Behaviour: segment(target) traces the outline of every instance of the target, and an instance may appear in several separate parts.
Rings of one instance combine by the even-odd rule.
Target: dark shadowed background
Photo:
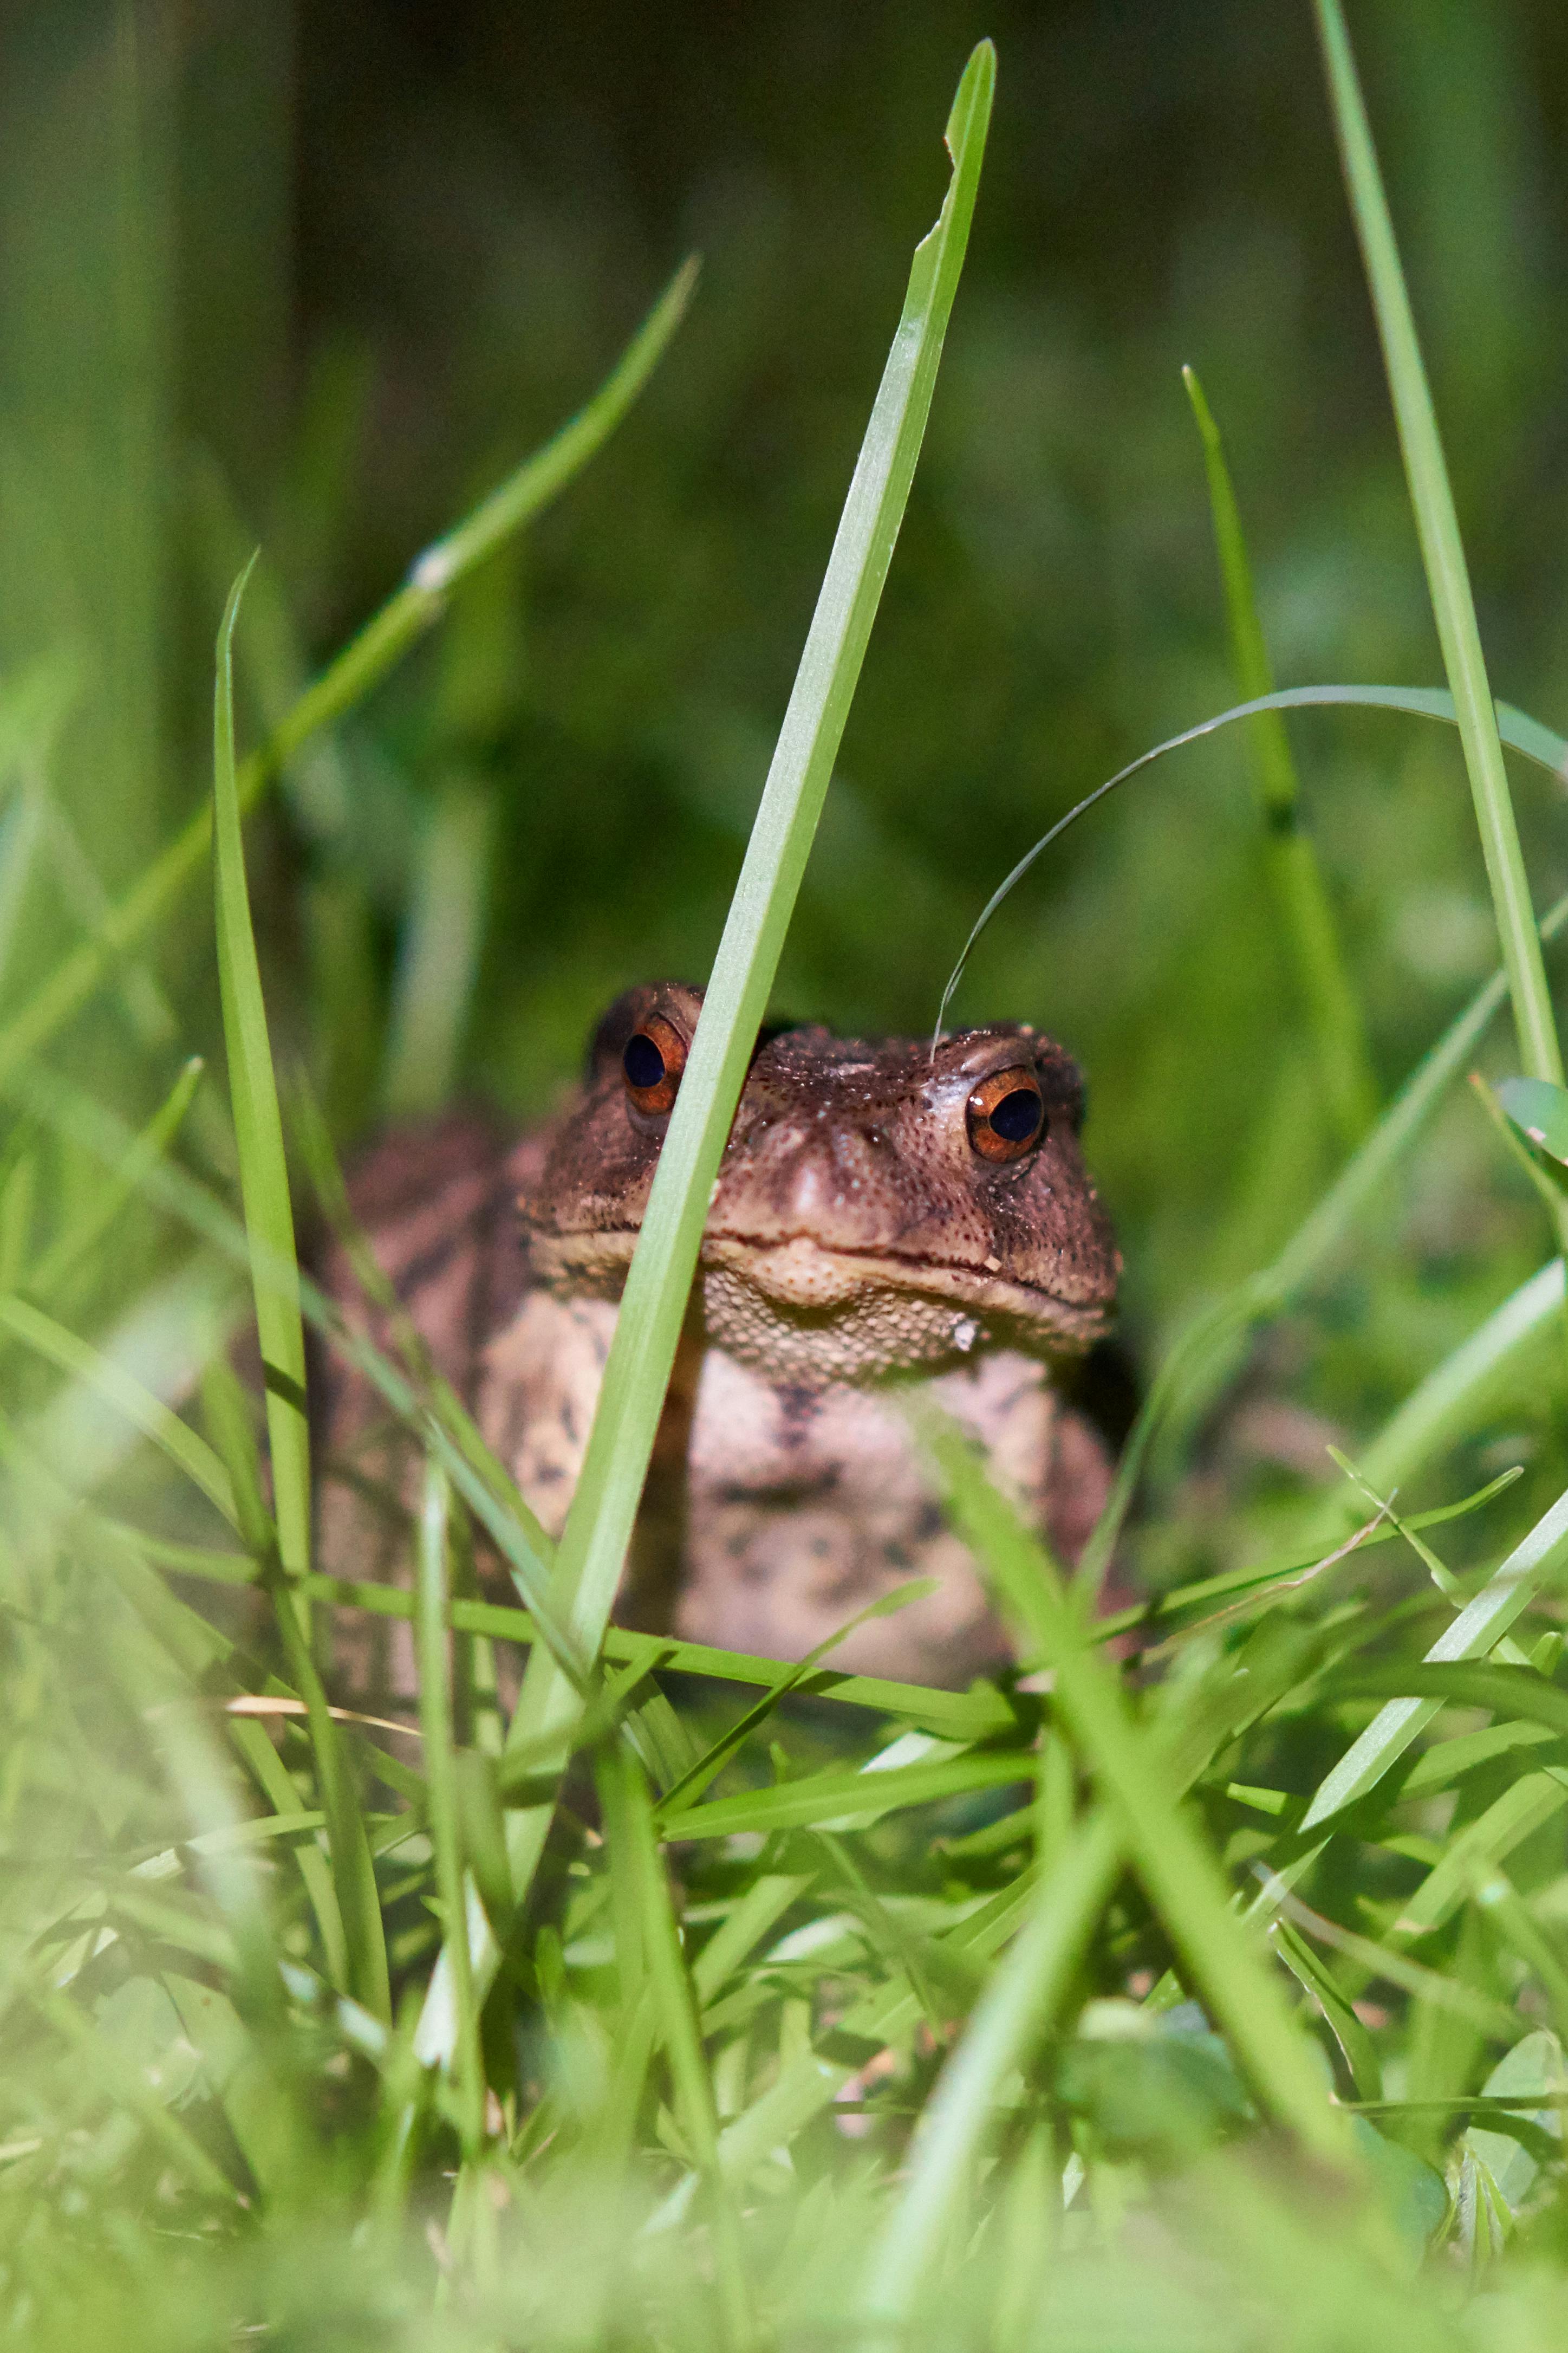
[[[322,662],[447,523],[585,397],[685,253],[704,256],[698,301],[645,398],[581,482],[459,597],[447,627],[273,797],[249,836],[275,1028],[309,1055],[345,1143],[384,1116],[476,1092],[521,1114],[549,1103],[602,1002],[631,979],[707,970],[907,273],[945,184],[940,130],[964,55],[984,32],[998,43],[998,98],[972,246],[912,503],[778,986],[779,1008],[850,1029],[921,1029],[980,903],[1050,819],[1136,752],[1233,701],[1200,450],[1177,371],[1196,366],[1226,438],[1279,679],[1440,682],[1440,666],[1305,6],[1190,5],[571,5],[50,2],[7,11],[0,126],[0,656],[76,675],[47,769],[70,839],[44,883],[0,891],[0,987],[17,1003],[207,790],[212,636],[228,579],[258,538],[294,619],[293,649],[241,624],[247,741],[292,664]],[[1050,854],[977,955],[956,1018],[1028,1017],[1060,1032],[1089,1071],[1090,1145],[1129,1250],[1128,1333],[1147,1362],[1173,1316],[1268,1255],[1333,1164],[1268,896],[1247,744],[1239,732],[1142,777]],[[1499,691],[1559,725],[1568,710],[1566,19],[1548,0],[1363,0],[1352,16],[1426,343]],[[1496,957],[1468,789],[1448,733],[1394,718],[1310,716],[1292,732],[1383,1085],[1391,1088]],[[1537,1216],[1475,1110],[1460,1102],[1422,1156],[1376,1246],[1275,1365],[1330,1413],[1375,1415],[1537,1260]],[[217,1035],[205,883],[159,934],[147,979],[71,1032],[61,1059],[143,1114],[184,1054]],[[1521,819],[1541,901],[1564,883],[1562,796],[1521,778]]]

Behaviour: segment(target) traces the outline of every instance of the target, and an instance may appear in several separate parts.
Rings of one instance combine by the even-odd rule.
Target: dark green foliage
[[[1556,720],[1567,562],[1557,432],[1567,174],[1537,93],[1561,79],[1562,29],[1543,9],[1368,5],[1372,91],[1447,455],[1412,333],[1337,10],[1321,0],[1335,103],[1409,468],[1390,433],[1303,11],[1016,10],[966,265],[991,64],[976,50],[954,114],[957,164],[940,237],[921,248],[866,462],[884,469],[875,514],[845,530],[762,820],[751,833],[911,247],[949,185],[934,141],[961,58],[983,29],[937,0],[884,19],[788,4],[721,26],[616,7],[582,31],[467,8],[34,11],[10,57],[0,146],[0,2335],[60,2346],[1164,2348],[1390,2346],[1547,2353],[1568,2327],[1562,2112],[1568,2107],[1568,1702],[1562,1669],[1567,1151],[1551,1007],[1519,878],[1543,908],[1563,881]],[[1021,880],[977,950],[957,1016],[1040,1018],[1084,1056],[1100,1167],[1129,1256],[1127,1331],[1144,1403],[1087,1575],[1109,1567],[1147,1598],[1093,1627],[952,1430],[921,1424],[933,1481],[1015,1620],[1023,1681],[930,1694],[604,1628],[715,1153],[774,964],[780,1006],[841,1028],[923,1029],[977,908],[1064,809],[1152,744],[1273,681],[1389,707],[1323,717],[1289,694],[1132,779]],[[383,1362],[337,1325],[295,1263],[295,1221],[342,1213],[333,1145],[475,1090],[533,1110],[574,1066],[584,1029],[624,981],[703,975],[737,902],[617,1350],[623,1359],[561,1560],[415,1348]],[[428,1461],[408,1593],[312,1570],[302,1321],[372,1377]],[[327,1601],[412,1619],[423,1688],[417,1734],[333,1714]],[[474,1522],[501,1550],[522,1607],[468,1587]],[[510,1727],[495,1704],[497,1651],[531,1652]],[[921,468],[909,485],[952,298],[965,268]]]

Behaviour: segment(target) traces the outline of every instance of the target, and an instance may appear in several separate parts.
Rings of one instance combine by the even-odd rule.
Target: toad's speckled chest
[[[623,1619],[738,1650],[797,1658],[898,1583],[934,1576],[935,1592],[852,1633],[834,1662],[864,1672],[956,1684],[1005,1661],[1007,1648],[964,1548],[942,1522],[891,1388],[917,1372],[984,1442],[993,1472],[1068,1557],[1077,1554],[1104,1497],[1108,1464],[1100,1440],[1052,1386],[1051,1366],[1085,1349],[1107,1325],[1121,1262],[1079,1152],[1082,1084],[1064,1050],[1034,1029],[1005,1024],[925,1044],[845,1042],[814,1028],[764,1037],[753,1060],[709,1212],[697,1284],[617,1612]],[[548,1529],[561,1527],[583,1457],[624,1281],[701,1000],[695,990],[664,985],[628,992],[599,1025],[585,1083],[549,1127],[506,1148],[471,1121],[388,1139],[366,1163],[353,1188],[361,1220],[443,1368],[472,1402],[481,1429]],[[330,1451],[352,1473],[322,1499],[321,1551],[340,1575],[395,1574],[403,1535],[367,1497],[400,1483],[366,1397],[341,1379],[330,1402]],[[346,1269],[331,1262],[326,1279],[348,1301]]]

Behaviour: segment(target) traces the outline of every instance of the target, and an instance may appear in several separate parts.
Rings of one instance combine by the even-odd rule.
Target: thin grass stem
[[[232,640],[245,574],[232,589],[218,636],[215,718],[215,881],[219,979],[242,1198],[264,1377],[272,1482],[276,1561],[285,1581],[274,1593],[292,1678],[306,1704],[347,1942],[350,1991],[376,2017],[390,2018],[390,1989],[382,1916],[365,1829],[342,1741],[331,1720],[310,1648],[310,1604],[300,1584],[310,1567],[310,1434],[306,1417],[304,1344],[293,1224],[280,1113],[248,901],[234,752]]]
[[[1075,804],[1032,845],[993,892],[972,928],[943,987],[933,1033],[933,1045],[941,1036],[950,1006],[974,949],[996,913],[1048,848],[1104,798],[1174,751],[1204,740],[1228,725],[1271,712],[1335,707],[1387,710],[1458,725],[1454,697],[1443,689],[1325,684],[1281,690],[1246,702],[1178,733],[1132,760]],[[1552,775],[1559,783],[1568,782],[1568,742],[1538,722],[1503,702],[1495,706],[1496,727],[1502,742]]]
[[[468,1932],[468,1906],[453,1744],[448,1666],[450,1486],[439,1465],[427,1462],[420,1511],[416,1623],[417,1670],[428,1830],[434,1852],[435,1876],[445,1924],[444,1947],[449,1967],[456,2028],[453,2067],[459,2137],[466,2164],[474,2162],[481,2147],[484,2118],[484,2084],[472,1960]]]
[[[248,565],[231,590],[218,634],[215,721],[214,844],[217,960],[231,1100],[247,1235],[261,1248],[251,1270],[263,1371],[279,1553],[285,1575],[297,1581],[310,1570],[311,1529],[310,1438],[306,1412],[303,1325],[300,1314],[294,1229],[281,1122],[247,886],[235,760],[232,642]],[[300,1596],[301,1624],[309,1628],[309,1602]]]
[[[1252,733],[1268,870],[1288,942],[1325,1102],[1347,1153],[1362,1140],[1376,1115],[1377,1093],[1362,1010],[1346,969],[1339,931],[1311,837],[1303,827],[1298,776],[1283,716],[1274,711],[1258,715]],[[1233,670],[1241,698],[1257,700],[1273,693],[1275,683],[1258,607],[1250,561],[1222,437],[1195,371],[1185,365],[1182,375],[1203,445],[1213,522],[1226,600]]]

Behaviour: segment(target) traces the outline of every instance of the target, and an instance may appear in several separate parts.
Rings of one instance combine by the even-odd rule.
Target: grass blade
[[[484,2086],[470,1948],[452,1734],[447,1636],[449,1603],[449,1485],[438,1466],[426,1467],[420,1518],[416,1632],[429,1833],[434,1850],[436,1879],[446,1926],[444,1947],[451,1977],[456,2027],[453,2067],[460,2140],[466,2162],[478,2156],[483,2132]]]
[[[200,1488],[231,1525],[238,1525],[231,1481],[220,1459],[195,1431],[111,1356],[102,1354],[23,1299],[0,1296],[0,1327],[111,1405],[156,1445]]]
[[[637,1894],[643,1960],[666,2050],[679,2121],[708,2190],[713,2226],[718,2285],[726,2345],[737,2348],[752,2344],[755,2335],[742,2263],[739,2212],[720,2161],[717,2116],[693,1992],[682,1950],[669,1888],[655,1834],[647,1783],[639,1765],[624,1745],[618,1744],[605,1753],[602,1787],[614,1783],[611,1835],[619,1834]]]
[[[1511,1783],[1486,1811],[1450,1837],[1442,1859],[1403,1905],[1393,1933],[1402,1940],[1437,1929],[1472,1893],[1475,1878],[1500,1862],[1568,1803],[1564,1775],[1549,1771],[1525,1776]]]
[[[384,1933],[373,1865],[349,1767],[309,1648],[310,1601],[298,1582],[309,1573],[310,1557],[310,1435],[306,1415],[304,1345],[292,1217],[280,1114],[248,902],[234,752],[232,639],[245,574],[231,591],[218,636],[215,720],[215,881],[219,976],[241,1187],[264,1375],[278,1558],[291,1589],[278,1594],[279,1616],[293,1680],[306,1704],[348,1948],[350,1992],[378,2018],[390,2018],[390,1995]]]
[[[231,590],[218,635],[215,720],[214,842],[217,960],[230,1091],[247,1239],[261,1246],[251,1265],[266,1394],[266,1409],[279,1556],[285,1574],[295,1580],[309,1572],[310,1550],[310,1462],[305,1395],[305,1352],[299,1303],[294,1230],[281,1123],[248,900],[235,762],[232,639],[248,567]]]
[[[300,699],[267,744],[248,758],[236,778],[240,809],[248,808],[281,765],[317,731],[341,718],[370,691],[441,616],[450,586],[559,495],[614,431],[637,397],[683,317],[697,277],[694,259],[677,273],[613,370],[584,408],[488,499],[417,561],[409,577]],[[11,1077],[89,1003],[128,949],[142,939],[204,864],[211,837],[212,813],[204,807],[107,913],[95,936],[72,951],[0,1030],[0,1083]]]
[[[1415,519],[1478,818],[1523,1064],[1528,1074],[1562,1085],[1563,1067],[1504,765],[1496,718],[1448,475],[1373,139],[1339,0],[1314,0],[1343,168],[1386,366]]]
[[[1447,1447],[1472,1430],[1504,1381],[1518,1383],[1520,1357],[1549,1338],[1564,1300],[1563,1261],[1559,1258],[1540,1270],[1423,1379],[1374,1439],[1359,1451],[1358,1463],[1362,1477],[1381,1493],[1391,1493]],[[1332,1538],[1348,1525],[1357,1506],[1348,1489],[1316,1512],[1308,1525],[1307,1541]]]
[[[214,1353],[226,1346],[235,1328],[237,1300],[222,1271],[195,1261],[141,1296],[95,1349],[29,1307],[22,1318],[29,1342],[74,1377],[16,1430],[0,1416],[0,1440],[16,1488],[0,1514],[19,1544],[24,1525],[17,1514],[25,1496],[26,1544],[39,1549],[132,1451],[135,1431],[152,1438],[211,1493],[216,1505],[236,1510],[231,1486],[217,1474],[211,1453],[185,1443],[196,1435],[174,1414],[166,1399],[188,1393]]]
[[[1095,1922],[1112,1890],[1121,1862],[1121,1841],[1109,1813],[1101,1812],[1074,1833],[1068,1846],[1036,1889],[1026,1924],[984,1992],[924,2113],[909,2164],[907,2183],[886,2226],[868,2273],[865,2309],[876,2320],[906,2324],[918,2310],[1007,2075],[1023,2062],[1062,2000]]]
[[[1435,1664],[1425,1662],[1416,1664],[1394,1665],[1332,1672],[1321,1686],[1321,1696],[1332,1704],[1349,1697],[1436,1696],[1445,1704],[1489,1710],[1500,1719],[1493,1730],[1518,1734],[1533,1725],[1568,1741],[1568,1693],[1529,1666],[1459,1662]]]
[[[1337,926],[1310,835],[1303,829],[1297,773],[1282,714],[1262,713],[1252,730],[1268,867],[1290,948],[1323,1090],[1344,1150],[1354,1149],[1376,1113],[1376,1092],[1362,1012],[1347,974]],[[1275,684],[1257,605],[1252,572],[1222,438],[1194,370],[1184,366],[1183,377],[1204,447],[1212,516],[1225,593],[1233,668],[1240,695],[1256,700],[1271,694]]]
[[[673,1841],[816,1826],[839,1826],[850,1815],[858,1825],[876,1820],[896,1808],[931,1803],[966,1791],[1005,1786],[1026,1778],[1032,1761],[1026,1752],[986,1751],[937,1762],[897,1767],[872,1774],[827,1772],[691,1807],[659,1819],[662,1835]]]
[[[1484,1658],[1528,1606],[1541,1584],[1568,1556],[1568,1493],[1567,1490],[1499,1567],[1498,1570],[1426,1654],[1427,1662],[1438,1664]],[[1442,1700],[1403,1697],[1391,1700],[1319,1785],[1300,1827],[1303,1834],[1369,1791],[1437,1713]],[[1561,1294],[1562,1269],[1554,1269]]]
[[[994,1583],[1003,1606],[1056,1672],[1056,1705],[1111,1808],[1128,1854],[1197,1984],[1202,1987],[1261,2104],[1295,2134],[1304,2149],[1342,2169],[1352,2162],[1350,2144],[1301,2037],[1246,1930],[1230,1907],[1227,1890],[1206,1845],[1172,1794],[1170,1767],[1134,1723],[1113,1671],[1091,1646],[1089,1632],[1046,1555],[986,1478],[966,1438],[943,1417],[925,1408],[915,1420],[946,1489],[956,1526]]]
[[[948,1739],[973,1742],[1015,1730],[1019,1717],[1000,1694],[981,1684],[963,1693],[817,1668],[790,1686],[814,1699],[829,1699],[917,1725]],[[601,1651],[607,1662],[642,1662],[646,1672],[660,1671],[763,1688],[768,1697],[759,1707],[768,1709],[787,1672],[779,1661],[613,1626],[606,1629]],[[458,1598],[451,1603],[451,1624],[458,1630],[527,1645],[538,1639],[533,1620],[526,1611],[502,1605]],[[308,1586],[314,1598],[382,1615],[412,1617],[413,1598],[391,1586],[313,1576]],[[148,1556],[170,1556],[170,1564],[192,1574],[227,1582],[248,1572],[231,1556],[163,1546]]]
[[[479,780],[459,776],[448,780],[429,811],[398,957],[383,1084],[383,1106],[392,1118],[427,1114],[449,1099],[457,1081],[464,1031],[479,976],[494,830],[493,797]]]
[[[1471,1062],[1475,1048],[1507,997],[1506,975],[1500,971],[1488,981],[1418,1065],[1323,1197],[1273,1261],[1225,1299],[1205,1309],[1181,1333],[1157,1373],[1121,1453],[1107,1505],[1080,1560],[1079,1579],[1097,1591],[1117,1540],[1154,1433],[1173,1424],[1191,1426],[1226,1379],[1236,1362],[1240,1337],[1284,1310],[1301,1292],[1345,1235],[1352,1220],[1415,1143],[1447,1088]],[[1554,938],[1568,923],[1568,895],[1562,897],[1542,920],[1542,939]],[[1408,1410],[1424,1421],[1431,1404],[1425,1382],[1401,1412]],[[1451,1363],[1475,1345],[1485,1353],[1489,1344],[1478,1333]],[[1324,1528],[1344,1524],[1338,1504]],[[1537,1321],[1533,1305],[1525,1317],[1527,1337]],[[1468,1371],[1459,1381],[1460,1395],[1471,1385]],[[1540,1307],[1540,1321],[1550,1315],[1552,1302]],[[1510,1333],[1504,1356],[1516,1341]]]
[[[27,1272],[25,1288],[35,1297],[47,1300],[100,1240],[138,1187],[142,1170],[162,1157],[182,1125],[205,1067],[200,1056],[185,1062],[167,1098],[137,1137],[110,1180],[97,1189],[82,1214],[57,1236]]]
[[[585,1647],[597,1650],[619,1580],[690,1287],[710,1197],[832,771],[920,451],[944,335],[963,259],[982,161],[994,79],[994,51],[984,42],[968,61],[946,129],[953,172],[936,227],[916,251],[902,315],[877,396],[725,927],[629,1274],[590,1442],[559,1550],[554,1594]],[[566,1723],[575,1703],[565,1681],[536,1652],[511,1729],[520,1740],[535,1740],[548,1725]],[[542,1835],[542,1821],[514,1816],[514,1867],[526,1878]]]

